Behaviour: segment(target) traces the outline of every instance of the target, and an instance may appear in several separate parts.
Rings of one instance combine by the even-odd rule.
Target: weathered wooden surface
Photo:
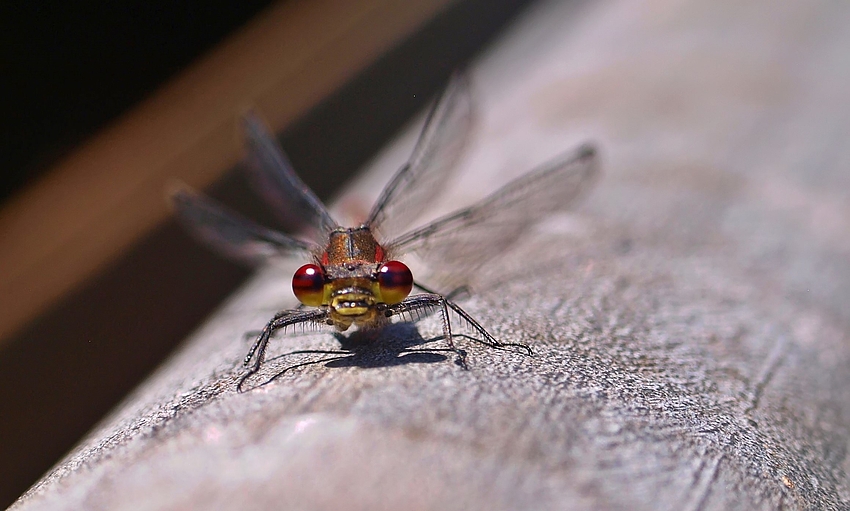
[[[531,344],[537,354],[532,359],[466,344],[472,369],[466,372],[441,356],[398,352],[440,332],[434,319],[391,329],[373,352],[291,371],[264,387],[241,395],[234,392],[235,370],[248,345],[243,332],[261,326],[274,309],[287,305],[288,276],[281,269],[268,268],[193,336],[182,351],[16,505],[16,509],[766,509],[847,509],[850,505],[847,453],[850,421],[850,256],[849,147],[845,142],[850,130],[850,5],[813,3],[656,1],[641,3],[622,1],[576,6],[554,2],[540,4],[472,72],[480,90],[481,127],[448,205],[465,203],[579,141],[594,138],[603,150],[605,177],[576,214],[545,222],[483,277],[478,293],[461,303],[499,338]],[[287,364],[273,355],[306,348],[334,348],[336,341],[327,333],[280,337],[262,374],[269,378]],[[403,149],[391,149],[341,203],[350,207],[385,177]]]

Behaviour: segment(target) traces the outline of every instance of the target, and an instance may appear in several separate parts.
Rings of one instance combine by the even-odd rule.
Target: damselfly
[[[465,365],[465,352],[455,347],[450,319],[451,310],[481,336],[478,341],[495,348],[514,346],[531,355],[527,344],[501,342],[451,299],[453,293],[440,293],[463,287],[473,274],[515,242],[530,225],[552,213],[564,210],[591,184],[598,173],[594,148],[587,145],[557,158],[510,183],[478,203],[413,230],[405,231],[428,205],[438,197],[469,136],[472,114],[468,83],[462,75],[455,75],[432,107],[409,160],[387,184],[365,222],[355,227],[341,227],[311,190],[298,177],[272,135],[257,118],[249,114],[242,121],[249,151],[247,170],[251,183],[284,222],[308,227],[295,236],[262,227],[194,191],[183,188],[172,194],[178,218],[196,236],[227,256],[254,264],[275,257],[303,257],[310,262],[296,270],[291,286],[302,307],[276,313],[259,334],[244,360],[246,370],[237,387],[261,368],[272,333],[296,324],[331,325],[342,333],[354,325],[362,330],[383,328],[393,316],[410,317],[410,313],[438,311],[441,317],[443,339]],[[432,266],[427,285],[415,280],[408,266],[399,260],[406,254],[414,254]],[[415,286],[421,292],[410,295]]]

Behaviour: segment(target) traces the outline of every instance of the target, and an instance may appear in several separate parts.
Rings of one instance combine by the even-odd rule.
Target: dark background
[[[0,201],[35,177],[58,158],[91,135],[109,121],[152,92],[161,84],[269,4],[271,0],[217,1],[135,1],[113,2],[85,0],[70,2],[4,2],[0,10],[0,47],[4,88],[7,92],[0,159],[3,163]]]
[[[190,241],[173,222],[167,222],[139,241],[133,249],[37,319],[0,350],[0,505],[6,507],[78,441],[84,433],[152,370],[204,317],[249,275],[249,271],[221,259]],[[147,1],[114,2],[26,3],[0,6],[0,75],[7,94],[2,119],[0,202],[8,198],[82,141],[135,104],[271,3],[267,0],[235,2]],[[523,8],[529,0],[464,0],[450,8],[288,129],[280,138],[295,166],[320,197],[327,197],[433,95],[455,68],[462,66]],[[238,173],[232,171],[209,192],[261,221],[270,219],[267,213],[251,206],[250,193]]]

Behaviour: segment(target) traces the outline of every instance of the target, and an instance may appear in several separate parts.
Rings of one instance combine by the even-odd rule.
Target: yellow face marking
[[[379,301],[373,292],[373,283],[370,279],[362,278],[347,278],[332,281],[325,285],[324,293],[325,304],[329,306],[336,314],[354,317],[368,315]]]

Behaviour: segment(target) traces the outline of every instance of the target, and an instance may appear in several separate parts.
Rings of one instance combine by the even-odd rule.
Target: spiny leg
[[[278,312],[266,325],[249,351],[243,361],[243,366],[248,367],[246,373],[241,376],[237,384],[237,391],[241,392],[242,385],[249,377],[259,371],[265,356],[266,349],[271,336],[275,331],[286,328],[288,326],[307,322],[324,323],[329,315],[325,309],[300,310],[296,309],[294,310],[286,310]]]
[[[470,292],[470,288],[465,285],[456,288],[448,294],[443,294],[433,290],[420,283],[415,281],[414,286],[422,290],[427,294],[441,297],[449,302],[458,296],[468,296]],[[425,316],[429,316],[436,309],[442,310],[444,307],[435,305],[428,310],[424,311]],[[422,316],[417,311],[417,319],[421,319]]]
[[[465,366],[465,352],[456,348],[454,344],[448,308],[455,312],[477,332],[484,338],[482,339],[471,338],[496,349],[503,349],[509,347],[516,347],[529,356],[534,354],[528,345],[521,343],[505,343],[498,340],[494,337],[476,320],[457,304],[443,296],[436,293],[414,295],[398,304],[386,307],[390,315],[430,308],[440,308],[442,323],[445,338],[451,349],[461,357],[461,364]]]
[[[388,317],[394,315],[417,311],[422,309],[439,308],[441,315],[441,321],[443,332],[443,337],[452,351],[458,355],[458,363],[465,369],[469,369],[466,360],[466,352],[456,347],[453,341],[450,319],[447,307],[447,300],[441,295],[434,293],[420,294],[409,297],[397,304],[387,306],[386,313]]]
[[[534,355],[529,345],[522,343],[505,343],[498,340],[494,337],[463,309],[459,305],[447,299],[445,301],[446,305],[454,311],[465,321],[485,338],[479,341],[494,348],[501,349],[508,347],[515,347],[519,348],[529,356]]]

